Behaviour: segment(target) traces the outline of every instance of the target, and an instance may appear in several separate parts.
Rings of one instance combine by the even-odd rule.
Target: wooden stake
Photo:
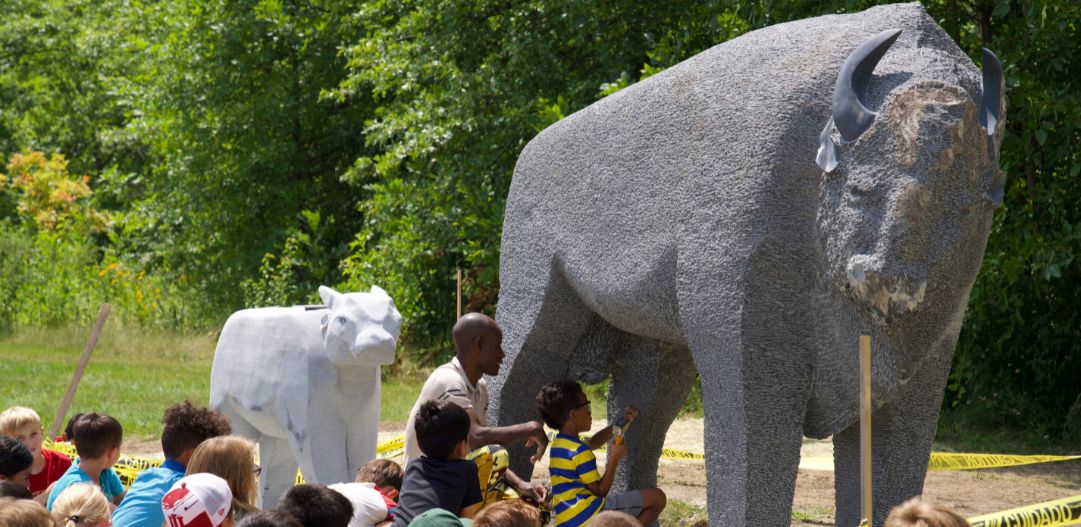
[[[105,303],[102,307],[79,362],[76,368],[71,381],[57,412],[56,416],[51,425],[47,438],[52,439],[56,437],[59,431],[60,427],[73,400],[78,385],[85,370],[111,308],[111,304]]]
[[[462,271],[460,267],[457,270],[457,299],[456,303],[457,309],[457,315],[456,320],[461,318],[462,314]]]
[[[861,487],[861,508],[863,521],[868,525],[872,525],[872,497],[871,420],[872,416],[871,401],[871,346],[870,337],[866,335],[859,336],[860,358],[860,441],[861,467],[860,471]]]

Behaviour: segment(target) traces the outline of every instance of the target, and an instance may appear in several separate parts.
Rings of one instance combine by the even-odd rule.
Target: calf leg
[[[298,465],[294,457],[292,446],[287,439],[270,437],[265,435],[259,438],[261,472],[260,477],[259,493],[257,506],[262,509],[274,507],[285,493],[295,482]]]

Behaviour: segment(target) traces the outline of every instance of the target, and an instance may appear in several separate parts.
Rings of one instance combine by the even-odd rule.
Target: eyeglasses
[[[587,400],[581,403],[576,405],[574,408],[577,409],[590,405],[591,400],[590,402],[587,398]]]
[[[261,473],[261,466],[257,465],[255,465],[253,469],[253,473],[255,476],[259,476]]]

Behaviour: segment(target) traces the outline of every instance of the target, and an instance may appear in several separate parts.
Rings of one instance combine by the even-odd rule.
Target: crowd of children
[[[293,486],[274,507],[261,511],[256,508],[258,469],[252,442],[233,435],[228,421],[220,414],[184,401],[165,410],[161,443],[165,459],[161,466],[143,471],[126,492],[113,468],[120,456],[123,428],[115,418],[99,413],[80,414],[72,420],[66,433],[79,457],[73,462],[64,454],[43,448],[44,430],[39,415],[29,408],[11,407],[0,414],[0,527],[373,527],[542,527],[542,515],[536,504],[515,498],[483,507],[477,466],[467,459],[470,417],[460,405],[444,400],[419,404],[413,430],[422,455],[404,469],[392,460],[374,460],[359,469],[355,481],[330,485],[304,484]],[[619,494],[610,493],[615,472],[627,446],[608,426],[586,440],[581,436],[593,426],[589,400],[576,382],[545,384],[537,398],[537,410],[546,424],[559,432],[550,444],[550,505],[555,527],[654,525],[666,503],[665,494],[657,488],[638,489]],[[961,527],[969,525],[953,512],[915,500],[898,507],[885,523],[890,527]],[[607,464],[602,474],[592,451],[610,442]],[[638,410],[627,408],[625,418],[633,421]]]

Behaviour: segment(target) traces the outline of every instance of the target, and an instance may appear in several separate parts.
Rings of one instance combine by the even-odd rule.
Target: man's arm
[[[472,519],[480,509],[482,503],[479,502],[475,504],[467,507],[463,507],[460,511],[458,515],[461,518]]]
[[[520,424],[501,427],[488,427],[481,424],[479,418],[472,407],[465,409],[471,420],[468,441],[471,450],[490,444],[508,445],[522,439],[526,439],[526,448],[536,446],[536,452],[530,459],[533,464],[543,457],[548,444],[548,439],[540,422],[536,421],[530,421]]]
[[[508,469],[505,473],[505,478],[511,486],[521,497],[529,499],[537,503],[541,504],[545,503],[547,496],[547,489],[544,485],[524,480],[517,476],[512,470]]]

